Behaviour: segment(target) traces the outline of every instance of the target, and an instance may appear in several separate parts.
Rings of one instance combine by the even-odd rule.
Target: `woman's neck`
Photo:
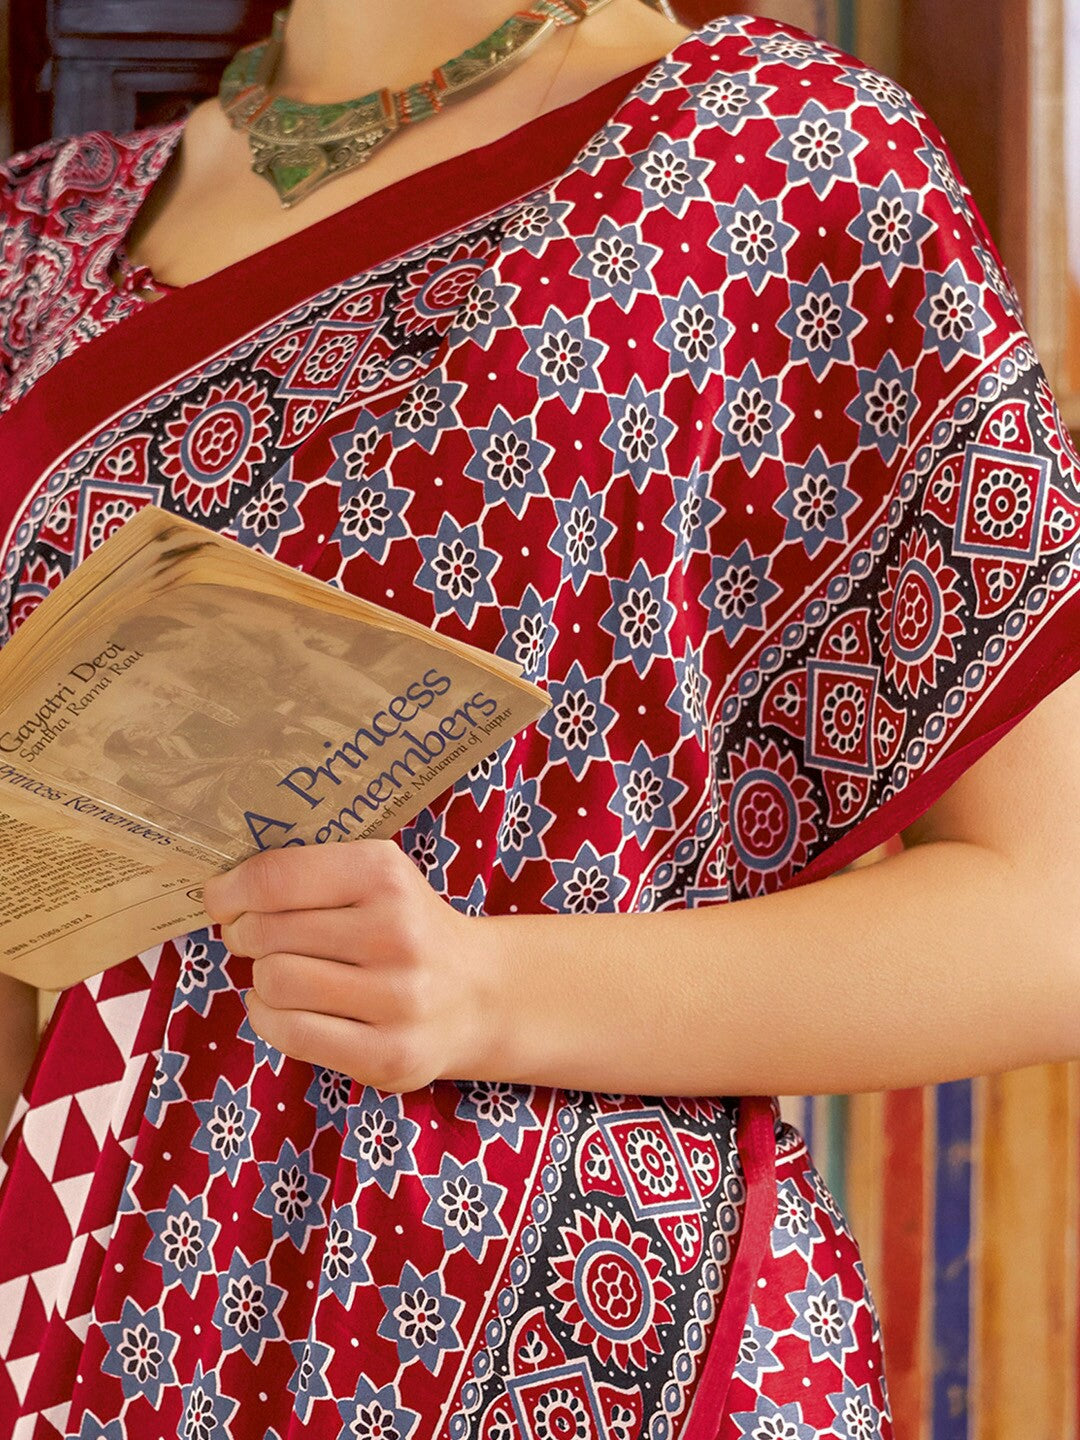
[[[347,100],[383,87],[399,89],[426,77],[436,66],[482,40],[515,12],[525,0],[400,0],[293,0],[286,29],[284,51],[274,86],[276,92],[313,104]]]

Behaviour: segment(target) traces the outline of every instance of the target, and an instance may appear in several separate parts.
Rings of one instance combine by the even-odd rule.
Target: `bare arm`
[[[960,841],[915,846],[876,864],[790,891],[707,909],[650,915],[544,916],[489,920],[503,960],[498,1023],[480,1078],[617,1092],[660,1094],[844,1093],[914,1086],[1080,1056],[1080,970],[1076,942],[1058,919],[1057,897],[1024,885],[1024,876],[991,852]]]
[[[5,1134],[13,1111],[32,1064],[38,1046],[38,992],[36,988],[0,973],[0,1138]]]
[[[904,832],[906,849],[881,861],[796,889],[702,910],[633,915],[499,917],[486,921],[498,980],[484,1078],[631,1093],[712,1094],[856,1092],[917,1085],[1080,1057],[1080,677],[1075,677],[1045,699],[952,785],[935,806]]]

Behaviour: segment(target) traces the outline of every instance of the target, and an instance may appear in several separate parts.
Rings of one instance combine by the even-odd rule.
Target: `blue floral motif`
[[[859,447],[876,446],[888,464],[907,443],[910,425],[915,411],[914,369],[902,370],[893,352],[888,351],[876,371],[861,369],[857,372],[860,394],[847,408],[845,413],[860,425]]]
[[[773,34],[752,37],[748,46],[741,54],[743,58],[753,58],[760,63],[783,63],[794,69],[801,69],[809,64],[825,60],[835,62],[836,51],[806,35],[780,31]]]
[[[213,938],[209,929],[204,928],[190,933],[179,946],[180,966],[170,1012],[174,1014],[188,1005],[204,1017],[208,1012],[214,993],[233,988],[224,966],[229,953],[221,941]]]
[[[615,531],[615,525],[604,516],[604,497],[602,493],[591,494],[583,478],[579,478],[569,500],[554,498],[554,504],[558,519],[558,526],[551,539],[552,549],[562,557],[562,576],[569,575],[575,594],[579,594],[590,574],[604,575],[604,548]]]
[[[922,197],[918,190],[906,190],[895,171],[889,171],[879,186],[859,187],[861,211],[848,227],[848,233],[862,242],[862,261],[864,265],[881,267],[891,284],[903,267],[922,269],[921,244],[935,228],[933,221],[921,211]]]
[[[510,307],[519,293],[519,287],[509,284],[502,285],[494,284],[492,271],[485,271],[477,278],[457,313],[448,337],[454,343],[466,338],[483,350],[488,350],[494,335],[514,324]]]
[[[643,206],[646,211],[663,206],[676,218],[682,218],[692,200],[708,198],[708,192],[702,178],[713,169],[714,161],[696,158],[689,140],[670,139],[662,135],[654,138],[646,149],[631,156],[634,167],[623,183],[641,192]]]
[[[595,174],[609,158],[621,156],[622,152],[621,142],[630,131],[630,125],[612,122],[589,140],[576,157],[573,168],[579,169],[588,174]]]
[[[204,1374],[202,1361],[197,1359],[191,1383],[182,1386],[183,1415],[178,1432],[187,1440],[225,1440],[228,1434],[227,1423],[239,1406],[239,1401],[219,1393],[217,1375],[212,1371]]]
[[[253,1048],[252,1067],[256,1069],[266,1063],[275,1075],[280,1074],[286,1060],[286,1055],[256,1033],[250,1023],[250,1018],[246,1011],[237,1032],[237,1037],[251,1044]]]
[[[643,741],[639,742],[629,763],[613,762],[617,786],[611,802],[613,811],[622,818],[625,830],[644,846],[654,830],[666,830],[674,827],[672,806],[685,791],[687,786],[671,774],[671,756],[654,757]]]
[[[390,1440],[409,1440],[421,1414],[402,1406],[396,1385],[389,1383],[376,1391],[367,1375],[360,1375],[354,1399],[338,1402],[338,1407],[343,1423],[338,1440],[373,1440],[376,1435]]]
[[[432,888],[441,893],[446,891],[446,869],[460,848],[445,832],[443,814],[435,817],[430,809],[424,808],[401,833],[401,847],[421,872]],[[448,748],[454,742],[447,742]]]
[[[188,1199],[178,1186],[173,1185],[164,1209],[149,1212],[145,1217],[154,1235],[145,1252],[145,1258],[161,1267],[165,1290],[181,1283],[189,1295],[194,1295],[201,1276],[214,1270],[212,1246],[221,1228],[220,1223],[207,1217],[205,1198],[201,1195]]]
[[[375,1089],[365,1086],[359,1101],[350,1106],[346,1118],[346,1134],[341,1154],[356,1161],[358,1185],[362,1187],[374,1182],[389,1196],[393,1195],[400,1175],[418,1173],[412,1149],[421,1128],[405,1116],[401,1096],[391,1094],[382,1099]]]
[[[664,58],[655,65],[639,82],[633,93],[639,98],[646,101],[661,97],[673,88],[678,86],[682,77],[689,67],[687,63],[669,58]],[[628,132],[630,127],[623,127]]]
[[[695,459],[690,475],[686,478],[672,477],[674,502],[663,518],[662,524],[676,536],[675,553],[678,560],[684,563],[692,552],[708,553],[712,549],[708,533],[712,524],[725,513],[725,507],[708,493],[712,475],[702,468],[699,460]]]
[[[520,362],[520,370],[536,379],[539,398],[544,399],[558,397],[573,414],[587,391],[599,392],[603,388],[596,368],[607,349],[606,345],[589,337],[584,316],[565,317],[557,307],[550,306],[541,326],[523,326],[523,334],[529,349]]]
[[[819,198],[825,198],[837,180],[851,180],[856,178],[852,158],[868,144],[868,140],[851,129],[845,111],[827,111],[818,100],[810,100],[798,116],[777,116],[774,121],[782,136],[767,152],[769,157],[784,162],[787,167],[787,179],[790,186],[809,182]]]
[[[765,629],[764,607],[780,592],[781,586],[768,579],[771,561],[769,556],[754,556],[748,541],[743,540],[731,556],[714,556],[711,563],[712,577],[699,598],[708,611],[708,628],[711,633],[721,628],[729,645],[733,645],[743,629]]]
[[[613,603],[599,620],[600,627],[614,636],[613,658],[617,661],[630,658],[638,675],[645,675],[654,658],[663,658],[669,654],[671,629],[675,619],[675,609],[666,599],[666,578],[662,575],[654,577],[649,574],[643,559],[639,559],[628,581],[612,576],[609,581]]]
[[[824,1234],[814,1217],[813,1210],[794,1184],[783,1180],[778,1187],[777,1211],[770,1242],[773,1254],[779,1257],[795,1250],[809,1262],[816,1242],[824,1239]]]
[[[957,258],[944,273],[930,272],[926,274],[926,296],[915,315],[924,328],[926,350],[938,350],[944,370],[950,369],[962,353],[979,358],[983,352],[982,335],[994,325],[984,306],[982,286],[966,277],[961,261]]]
[[[791,1330],[808,1341],[812,1361],[827,1358],[840,1365],[845,1351],[854,1350],[857,1345],[852,1322],[858,1305],[842,1295],[839,1275],[832,1274],[823,1281],[812,1272],[808,1272],[806,1289],[787,1293],[785,1297],[794,1312]]]
[[[545,195],[544,191],[539,191],[523,200],[506,223],[502,243],[506,250],[526,249],[534,257],[541,256],[551,240],[565,236],[566,230],[563,220],[574,207],[570,202],[557,202]]]
[[[701,389],[710,374],[722,372],[724,344],[733,332],[733,326],[723,314],[723,299],[718,291],[703,295],[690,277],[684,280],[678,298],[660,296],[665,322],[657,334],[657,343],[665,348],[671,356],[671,374],[688,373],[695,387]],[[657,411],[660,403],[660,392],[654,392]],[[640,381],[635,379],[635,384],[641,389]]]
[[[553,813],[540,804],[538,798],[539,778],[525,779],[520,767],[506,798],[503,816],[498,835],[498,861],[512,881],[526,861],[545,857],[542,836],[554,818]]]
[[[119,1377],[125,1399],[143,1395],[152,1407],[157,1408],[163,1387],[177,1383],[177,1377],[170,1359],[179,1341],[179,1335],[165,1328],[160,1309],[157,1305],[143,1312],[130,1297],[125,1297],[120,1321],[101,1324],[101,1330],[110,1348],[101,1365],[103,1373]]]
[[[417,585],[432,595],[437,615],[454,612],[466,627],[471,627],[478,606],[493,603],[495,598],[489,578],[499,565],[500,558],[497,552],[482,547],[477,524],[459,527],[450,514],[444,514],[436,535],[417,537],[417,544],[425,560],[415,576]]]
[[[908,91],[896,81],[872,69],[856,67],[847,67],[842,74],[836,77],[836,83],[852,87],[861,100],[874,106],[890,124],[904,118],[917,126],[925,117]]]
[[[235,1248],[227,1273],[217,1275],[219,1296],[212,1318],[222,1337],[222,1349],[226,1352],[242,1348],[254,1364],[258,1363],[266,1341],[282,1338],[283,1334],[277,1315],[285,1294],[285,1289],[269,1284],[267,1261],[250,1262],[242,1250]]]
[[[849,1376],[843,1376],[843,1391],[830,1394],[826,1397],[836,1416],[831,1432],[845,1440],[875,1440],[883,1434],[884,1413],[873,1403],[871,1385],[856,1385]]]
[[[679,717],[680,736],[693,736],[701,745],[705,744],[707,723],[706,708],[706,683],[701,669],[700,650],[687,639],[683,656],[673,656],[677,680],[676,685],[667,701],[667,707]]]
[[[650,292],[653,287],[652,266],[661,252],[659,248],[643,242],[638,225],[630,224],[619,228],[609,216],[603,216],[592,236],[574,237],[581,254],[569,271],[588,282],[591,296],[595,301],[610,296],[623,311],[629,310],[637,294]]]
[[[628,474],[637,490],[642,491],[651,475],[665,468],[665,446],[677,427],[662,413],[662,397],[658,390],[646,391],[639,377],[633,376],[626,396],[608,395],[608,403],[612,419],[600,438],[601,442],[614,452],[613,476]]]
[[[849,365],[852,359],[851,339],[867,322],[849,303],[852,287],[847,281],[834,285],[824,265],[819,265],[807,286],[793,281],[790,288],[791,307],[778,323],[778,329],[792,340],[792,361],[808,363],[817,379],[822,379],[834,363]]]
[[[803,1421],[802,1405],[797,1401],[781,1405],[762,1395],[755,1402],[755,1409],[751,1412],[732,1413],[731,1419],[739,1426],[740,1440],[798,1440],[822,1440],[821,1433],[816,1427]]]
[[[524,592],[520,607],[504,607],[501,611],[504,634],[497,647],[496,653],[520,665],[526,678],[534,680],[542,675],[554,637],[551,621],[554,608],[554,598],[543,602],[534,586],[530,583]]]
[[[453,1322],[465,1307],[465,1301],[445,1294],[441,1273],[437,1269],[424,1277],[411,1262],[405,1261],[398,1285],[379,1286],[379,1291],[387,1313],[379,1325],[377,1334],[396,1343],[400,1365],[406,1365],[418,1359],[432,1374],[437,1369],[443,1353],[464,1348]]]
[[[301,1423],[307,1424],[313,1402],[318,1399],[333,1398],[326,1379],[325,1371],[334,1354],[333,1348],[310,1338],[290,1343],[296,1368],[287,1385],[289,1392],[297,1396],[294,1408]]]
[[[316,1131],[322,1130],[331,1123],[339,1132],[343,1132],[352,1084],[351,1078],[341,1072],[317,1065],[312,1080],[304,1098],[316,1109]]]
[[[126,1440],[119,1420],[112,1420],[106,1423],[101,1420],[90,1410],[83,1413],[80,1430],[75,1440]]]
[[[291,1139],[285,1138],[275,1162],[257,1162],[264,1188],[253,1206],[254,1211],[271,1219],[274,1239],[287,1235],[299,1251],[304,1251],[310,1230],[323,1228],[324,1222],[320,1202],[330,1183],[327,1177],[313,1173],[311,1151],[297,1152]]]
[[[530,495],[545,494],[546,488],[542,470],[554,452],[552,447],[536,439],[534,422],[528,415],[514,421],[501,405],[495,408],[487,428],[470,429],[468,433],[475,453],[464,469],[465,474],[483,484],[485,500],[490,505],[506,502],[518,517],[522,515]]]
[[[751,1304],[740,1343],[738,1360],[732,1372],[752,1388],[756,1389],[763,1374],[783,1369],[783,1364],[777,1358],[772,1346],[778,1334],[761,1323],[755,1306]]]
[[[813,556],[829,540],[847,543],[846,516],[860,504],[857,494],[846,487],[847,466],[842,463],[830,467],[826,454],[819,445],[804,465],[785,466],[786,489],[775,502],[773,508],[787,519],[784,542],[797,541],[803,544],[808,555]]]
[[[473,883],[467,896],[449,896],[449,903],[459,912],[468,916],[482,916],[484,912],[487,890],[483,876],[477,876]]]
[[[380,565],[384,561],[389,547],[394,540],[409,535],[408,526],[402,516],[414,497],[411,491],[394,485],[385,470],[370,477],[342,480],[338,502],[339,519],[331,537],[346,560],[364,552]]]
[[[442,1232],[444,1247],[448,1253],[464,1247],[475,1261],[482,1261],[489,1241],[505,1237],[507,1233],[499,1218],[499,1209],[507,1194],[506,1189],[488,1181],[477,1159],[463,1164],[450,1154],[444,1153],[441,1158],[439,1175],[422,1178],[430,1200],[423,1216],[424,1223]]]
[[[760,294],[771,276],[786,276],[786,253],[796,237],[797,230],[783,221],[779,199],[762,200],[745,184],[733,204],[715,203],[718,228],[709,239],[709,247],[727,258],[729,275],[747,277],[756,295]]]
[[[478,809],[483,808],[489,796],[493,791],[500,794],[505,789],[506,777],[506,763],[515,742],[511,739],[489,755],[483,756],[472,765],[458,785],[468,788]]]
[[[294,460],[291,456],[277,473],[261,485],[235,516],[231,527],[240,543],[273,555],[283,537],[297,532],[304,527],[297,506],[307,487],[303,482],[292,479]]]
[[[724,458],[740,458],[749,475],[753,476],[767,457],[778,458],[780,454],[780,435],[793,418],[793,412],[783,405],[779,398],[780,378],[763,378],[753,360],[739,378],[725,380],[725,401],[713,423],[723,436],[721,453]]]
[[[968,199],[954,165],[947,153],[928,140],[926,145],[916,152],[917,157],[926,165],[930,182],[934,189],[945,194],[955,212],[970,222],[973,218]]]
[[[996,258],[986,248],[974,244],[973,252],[981,265],[986,279],[1008,313],[1012,318],[1023,324],[1022,302],[1016,287],[1011,278],[1002,269]]]
[[[460,419],[454,407],[465,388],[464,382],[440,380],[438,372],[431,372],[416,381],[398,405],[389,422],[392,443],[396,449],[413,442],[429,453],[434,450],[442,431],[460,426]]]
[[[615,720],[615,709],[603,702],[604,685],[603,676],[587,678],[579,660],[575,660],[564,680],[548,680],[548,693],[551,705],[537,721],[537,729],[549,740],[549,762],[568,764],[576,780],[580,779],[592,759],[603,760],[606,754],[605,735]]]
[[[372,1278],[365,1258],[374,1243],[374,1236],[358,1226],[354,1205],[350,1202],[333,1209],[329,1220],[321,1261],[318,1294],[333,1293],[346,1309],[350,1308],[356,1287],[372,1284]]]
[[[335,458],[327,473],[329,478],[341,484],[347,481],[356,482],[367,479],[372,468],[372,458],[381,438],[388,430],[388,416],[375,416],[367,409],[361,411],[348,427],[340,433],[329,437]]]
[[[145,1119],[152,1125],[156,1127],[166,1106],[174,1102],[186,1099],[185,1093],[177,1082],[187,1064],[188,1056],[162,1049],[150,1086],[145,1107]]]
[[[542,903],[556,913],[584,914],[614,912],[617,908],[617,902],[627,887],[628,881],[617,872],[617,856],[613,854],[599,855],[592,845],[585,841],[572,861],[553,859],[551,863],[557,882],[542,896]]]
[[[249,1101],[249,1092],[247,1084],[234,1091],[224,1076],[218,1076],[212,1100],[192,1102],[201,1123],[191,1143],[194,1150],[207,1154],[210,1176],[225,1172],[231,1184],[235,1184],[241,1164],[252,1158],[252,1135],[259,1116]]]
[[[534,1093],[533,1087],[516,1085],[506,1082],[456,1081],[461,1094],[455,1112],[457,1118],[473,1121],[477,1125],[481,1141],[485,1142],[502,1138],[515,1152],[520,1152],[524,1131],[539,1128],[540,1122],[529,1103]]]
[[[717,125],[731,136],[738,135],[748,120],[769,117],[769,112],[763,101],[776,93],[776,86],[755,84],[752,71],[741,71],[736,73],[719,72],[707,81],[687,87],[688,96],[679,109],[692,111],[701,126]]]

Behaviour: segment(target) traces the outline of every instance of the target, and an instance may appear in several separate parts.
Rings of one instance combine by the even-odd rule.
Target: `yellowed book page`
[[[262,848],[391,835],[477,762],[541,713],[546,701],[509,675],[477,667],[471,659],[436,643],[317,611],[293,599],[190,584],[154,599],[104,633],[82,637],[79,650],[60,655],[21,707],[0,711],[0,758],[67,792],[77,791],[176,837],[218,869]]]
[[[88,836],[82,821],[59,808],[24,798],[10,788],[0,795],[0,970],[42,989],[57,989],[71,985],[164,939],[183,934],[205,922],[201,901],[201,882],[211,870],[184,857],[146,858],[124,843],[104,844],[99,836]]]

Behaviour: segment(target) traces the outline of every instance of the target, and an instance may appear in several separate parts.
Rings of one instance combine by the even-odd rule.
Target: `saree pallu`
[[[130,137],[91,136],[21,159],[9,175],[0,330],[9,374],[0,434],[0,613],[12,628],[116,525],[148,501],[200,521],[323,579],[514,660],[552,696],[551,712],[474,769],[403,831],[400,842],[436,889],[466,913],[641,911],[730,903],[825,877],[903,828],[1038,701],[1077,669],[1080,469],[991,242],[936,130],[901,88],[799,31],[740,16],[697,30],[662,61],[494,144],[391,187],[292,239],[151,305],[108,279],[131,218],[180,137],[177,127]],[[251,970],[208,929],[157,948],[61,995],[4,1146],[0,1202],[0,1414],[18,1440],[47,1436],[518,1440],[891,1440],[877,1315],[851,1230],[774,1097],[632,1096],[458,1081],[392,1096],[273,1051],[247,1026],[243,997]]]

